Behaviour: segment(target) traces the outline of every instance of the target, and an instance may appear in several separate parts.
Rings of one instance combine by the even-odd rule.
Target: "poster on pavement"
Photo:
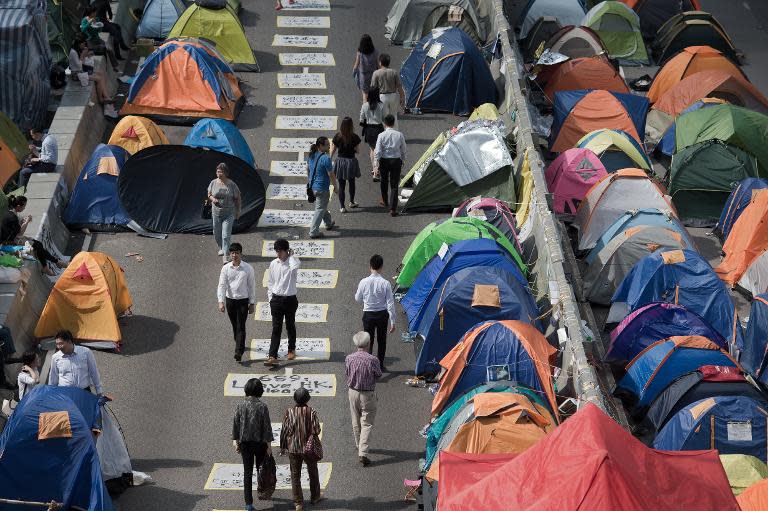
[[[338,280],[338,270],[320,269],[305,269],[303,268],[298,270],[296,284],[298,288],[335,288]],[[268,277],[268,268],[265,271],[262,282],[263,287],[267,287]]]
[[[265,209],[262,214],[258,222],[258,227],[309,227],[311,223],[314,211],[279,210],[273,209]]]
[[[257,378],[263,383],[265,397],[290,397],[300,386],[306,388],[313,397],[333,397],[336,393],[336,376],[332,374],[255,374],[229,373],[225,379],[224,390],[224,395],[230,397],[243,397],[245,384],[252,378]]]
[[[326,16],[277,16],[277,28],[330,28],[330,17]]]
[[[276,34],[273,38],[272,46],[284,46],[308,48],[323,48],[327,47],[328,40],[328,36],[308,35],[284,35]]]
[[[311,145],[315,143],[316,138],[294,138],[272,137],[270,140],[270,152],[289,152],[293,153],[304,152],[308,152]]]
[[[289,161],[272,161],[270,165],[270,176],[288,177],[307,178],[307,165],[305,161],[299,161],[291,160]]]
[[[277,77],[278,87],[283,88],[316,89],[324,89],[327,87],[324,73],[278,73]]]
[[[310,130],[333,131],[337,130],[338,120],[338,116],[297,115],[277,115],[275,123],[275,129],[298,130]]]
[[[336,109],[335,95],[276,95],[276,108],[285,108],[324,109]]]
[[[328,304],[306,303],[300,303],[296,312],[296,322],[301,323],[317,323],[326,322],[328,309]],[[255,319],[258,321],[271,321],[271,317],[270,306],[268,302],[257,302],[256,306]]]
[[[298,66],[335,66],[335,60],[333,54],[329,53],[279,53],[279,61],[280,65],[285,66],[293,65]]]
[[[294,251],[295,255],[301,258],[311,258],[330,259],[334,257],[334,240],[290,240],[290,246]],[[275,257],[274,246],[274,240],[263,240],[261,255],[263,257]]]
[[[243,463],[215,463],[204,486],[204,490],[238,490],[242,491],[244,482]],[[290,468],[288,464],[277,464],[277,479],[276,490],[291,490]],[[325,489],[329,482],[333,464],[329,462],[318,462],[318,473],[321,488]],[[302,488],[309,489],[309,480],[306,470],[306,466],[304,463],[301,476]],[[252,481],[252,486],[255,490],[257,486],[257,475],[255,470]],[[275,455],[276,461],[286,459]]]
[[[330,11],[330,0],[296,0],[291,3],[283,3],[282,9],[286,11],[307,11],[311,10]]]
[[[303,201],[307,199],[306,184],[296,184],[274,183],[270,183],[267,188],[266,199],[279,200]]]
[[[303,338],[299,337],[296,341],[296,360],[330,360],[330,338]],[[250,350],[245,353],[245,357],[250,361],[267,360],[271,339],[252,339],[250,343]],[[278,351],[279,357],[284,358],[287,354],[287,339],[281,339]]]

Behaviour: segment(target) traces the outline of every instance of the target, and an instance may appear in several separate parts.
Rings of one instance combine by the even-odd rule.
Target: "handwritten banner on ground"
[[[330,11],[330,0],[296,0],[292,3],[283,2],[283,10],[290,11],[318,10],[325,11]]]
[[[244,481],[243,467],[242,463],[215,463],[205,484],[204,490],[238,490],[242,491]],[[291,490],[290,468],[288,464],[277,464],[277,479],[276,490]],[[332,463],[328,462],[320,462],[318,465],[318,471],[321,488],[325,489],[329,482],[332,470]],[[301,473],[302,488],[309,489],[309,480],[306,470],[306,465],[302,465],[302,475]],[[254,470],[252,482],[252,486],[255,490],[257,486],[257,477],[256,470]]]
[[[276,118],[275,129],[300,130],[336,131],[337,127],[338,121],[338,116],[332,116],[278,115]]]
[[[280,200],[288,200],[301,201],[306,200],[306,184],[292,184],[274,183],[268,185],[267,191],[266,193],[267,199]]]
[[[272,447],[279,447],[280,443],[280,436],[282,428],[282,423],[278,423],[272,422],[271,427],[273,435]],[[320,426],[321,430],[318,436],[322,440],[324,424],[321,421]]]
[[[292,108],[315,109],[336,109],[335,95],[276,95],[276,108]]]
[[[270,140],[270,152],[290,152],[294,153],[301,152],[308,152],[311,145],[315,143],[316,138],[286,138],[272,137]]]
[[[325,73],[278,73],[277,78],[279,88],[314,89],[326,89]]]
[[[296,255],[301,258],[309,258],[330,259],[334,257],[334,240],[290,240],[290,246]],[[274,240],[263,240],[261,257],[275,257],[274,246]]]
[[[335,288],[338,280],[338,270],[318,269],[302,269],[297,272],[297,287],[302,288]],[[266,268],[263,279],[262,286],[267,288],[268,270]]]
[[[335,66],[335,60],[333,54],[329,53],[279,53],[279,61],[280,65],[285,66],[295,65],[298,66]]]
[[[283,210],[271,209],[265,209],[262,214],[258,222],[258,227],[309,227],[313,217],[314,211],[308,211]]]
[[[330,17],[326,16],[277,16],[277,28],[330,28]]]
[[[300,303],[296,315],[296,322],[303,323],[322,323],[327,321],[328,304]],[[268,302],[259,302],[256,304],[255,319],[258,321],[271,321],[271,317],[270,306]]]
[[[273,39],[272,46],[276,46],[281,47],[285,46],[311,48],[323,48],[327,47],[328,40],[328,36],[306,35],[284,35],[276,34]]]
[[[290,161],[272,161],[270,165],[270,176],[288,177],[307,178],[307,165],[305,161],[296,161],[292,160]]]
[[[296,339],[296,360],[330,360],[330,338],[300,338]],[[250,350],[246,352],[247,360],[265,360],[268,356],[271,339],[252,339],[250,345]],[[283,358],[287,355],[287,339],[281,339],[280,345],[278,349],[278,355]]]
[[[336,376],[332,374],[253,374],[229,373],[225,379],[224,390],[224,395],[230,397],[244,396],[244,385],[252,378],[258,378],[264,386],[264,397],[290,397],[299,388],[303,386],[312,396],[321,397],[333,397],[336,393]]]

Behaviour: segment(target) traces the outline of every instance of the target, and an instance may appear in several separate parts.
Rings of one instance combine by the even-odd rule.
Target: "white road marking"
[[[298,66],[335,66],[335,60],[333,54],[329,53],[279,53],[279,61],[280,65],[285,66],[295,65]]]
[[[288,47],[311,48],[327,48],[328,36],[308,35],[285,35],[277,34],[273,36],[272,47]]]
[[[295,116],[287,115],[278,115],[276,118],[275,128],[281,130],[307,130],[336,131],[338,123],[338,116],[305,116],[299,115]]]

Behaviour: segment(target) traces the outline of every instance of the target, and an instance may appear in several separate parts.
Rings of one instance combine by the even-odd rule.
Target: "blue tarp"
[[[125,162],[131,155],[121,147],[114,145],[99,144],[81,171],[63,216],[64,224],[75,227],[87,227],[100,230],[114,228],[114,226],[125,226],[130,220],[119,200],[117,190],[118,176],[113,174],[119,172]]]
[[[529,284],[522,274],[517,263],[513,260],[508,251],[492,239],[479,238],[459,241],[448,246],[448,250],[443,256],[435,255],[421,271],[401,300],[401,304],[409,320],[410,331],[417,331],[421,320],[432,295],[439,290],[448,277],[465,268],[477,266],[491,266],[499,268],[511,273],[524,285]]]
[[[768,438],[766,427],[768,420],[767,414],[754,399],[741,396],[718,396],[697,401],[682,409],[670,419],[654,439],[653,447],[662,450],[698,450],[717,449],[720,454],[740,454],[751,455],[766,463]]]
[[[56,501],[63,504],[62,509],[70,509],[74,506],[91,511],[111,511],[113,507],[102,478],[95,440],[92,429],[101,429],[101,417],[98,397],[86,391],[76,388],[39,385],[23,398],[9,420],[0,439],[0,498],[42,502]],[[37,440],[41,413],[66,412],[71,428],[71,438],[53,438]],[[21,507],[0,504],[2,510],[21,509]]]
[[[720,236],[722,240],[726,240],[733,226],[738,218],[751,201],[753,192],[755,190],[768,188],[768,180],[759,178],[747,178],[742,180],[730,195],[724,206],[722,213],[716,226],[714,232]]]
[[[446,29],[436,29],[418,42],[402,66],[400,74],[406,97],[406,104],[408,108],[424,111],[452,112],[457,115],[468,115],[477,107],[485,103],[496,103],[496,87],[488,65],[476,45],[461,29],[453,27]]]
[[[675,137],[676,125],[676,119],[665,132],[658,144],[657,149],[664,154],[671,157],[676,151],[676,141]],[[699,109],[720,105],[722,103],[708,102],[698,100],[681,112],[678,117]]]
[[[255,166],[254,157],[247,143],[237,127],[229,121],[222,119],[217,119],[205,118],[196,122],[185,139],[184,144],[191,147],[200,147],[212,149],[233,155],[243,160],[251,166]]]
[[[607,172],[612,173],[625,168],[637,168],[638,164],[628,155],[624,152],[620,150],[609,149],[597,155]],[[616,133],[627,140],[630,144],[636,148],[638,152],[646,162],[649,169],[654,168],[644,149],[634,138],[622,130],[612,129],[596,130],[587,135],[578,145],[579,149],[587,146],[592,139],[605,131],[611,131]]]
[[[749,318],[749,322],[744,337],[744,346],[740,356],[740,361],[746,370],[762,382],[768,385],[768,371],[766,371],[766,367],[768,360],[768,293],[759,295],[753,298]]]
[[[185,9],[184,3],[180,0],[149,0],[145,6],[136,33],[137,38],[165,39],[176,22]]]
[[[439,292],[434,293],[426,307],[418,332],[425,341],[416,362],[416,374],[439,373],[439,362],[458,342],[467,331],[476,324],[488,320],[518,320],[539,326],[536,319],[538,311],[532,295],[513,274],[499,268],[483,266],[464,269],[447,278]],[[500,307],[484,306],[472,306],[477,285],[497,286],[498,290]]]

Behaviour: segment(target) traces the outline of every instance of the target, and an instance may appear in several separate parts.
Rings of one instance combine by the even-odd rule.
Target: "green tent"
[[[482,220],[472,217],[459,217],[431,223],[418,234],[409,247],[402,260],[400,273],[397,278],[398,287],[405,288],[410,286],[420,272],[433,256],[439,253],[443,244],[449,245],[457,241],[468,239],[485,238],[494,239],[512,255],[524,275],[527,273],[527,268],[517,251],[509,240],[494,226]]]
[[[715,225],[730,194],[740,181],[748,177],[761,177],[759,171],[756,157],[739,148],[715,139],[695,144],[684,149],[673,156],[667,179],[668,192],[671,197],[680,217],[687,225],[704,226]]]
[[[52,62],[67,65],[68,54],[75,37],[79,35],[80,31],[79,27],[84,9],[88,4],[88,0],[47,0],[47,25],[48,37],[52,55]]]
[[[756,157],[759,170],[763,176],[768,174],[768,116],[745,108],[727,104],[723,104],[687,113],[677,118],[675,135],[677,151],[679,152],[688,147],[709,140],[717,139],[739,148]]]
[[[755,483],[767,477],[768,477],[768,466],[759,459],[753,456],[741,454],[721,454],[720,459],[729,481],[730,486],[734,494],[738,495]]]
[[[0,138],[5,144],[14,154],[19,162],[23,162],[26,156],[30,154],[28,146],[29,144],[27,140],[13,121],[4,113],[0,111]]]
[[[228,6],[216,9],[209,8],[196,4],[191,4],[179,18],[169,33],[167,38],[187,37],[207,39],[212,42],[227,62],[231,64],[236,71],[255,71],[259,70],[254,54],[246,37],[241,23],[234,11]]]
[[[618,1],[608,0],[595,5],[585,16],[581,24],[594,30],[598,35],[608,51],[610,58],[617,59],[620,64],[627,65],[647,65],[649,61],[647,52],[641,33],[639,17],[630,7]]]

